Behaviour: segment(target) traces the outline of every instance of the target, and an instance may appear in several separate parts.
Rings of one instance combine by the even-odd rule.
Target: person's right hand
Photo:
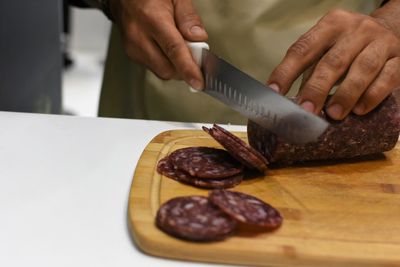
[[[208,37],[200,18],[194,8],[191,0],[110,0],[111,13],[115,21],[119,26],[123,35],[124,48],[129,58],[144,65],[160,78],[165,80],[176,79],[182,79],[195,89],[202,89],[204,83],[200,69],[193,60],[191,53],[185,41],[206,41]]]

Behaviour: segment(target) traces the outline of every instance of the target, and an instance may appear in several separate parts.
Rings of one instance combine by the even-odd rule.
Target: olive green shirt
[[[376,8],[378,2],[370,0],[345,0],[341,1],[327,0],[222,0],[194,0],[195,5],[204,23],[209,36],[208,42],[211,50],[242,70],[263,83],[268,79],[270,73],[281,61],[289,46],[314,25],[325,14],[331,9],[340,8],[368,14]],[[188,86],[183,81],[163,81],[139,64],[129,60],[124,52],[119,31],[115,26],[112,30],[102,89],[99,112],[100,116],[174,121],[242,124],[246,124],[246,119],[236,112],[205,94],[201,93],[194,93],[188,90]],[[300,83],[296,81],[290,93],[294,95]]]

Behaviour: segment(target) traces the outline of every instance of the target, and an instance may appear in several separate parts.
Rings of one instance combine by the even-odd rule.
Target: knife
[[[187,42],[195,62],[199,65],[204,77],[205,86],[202,92],[207,94],[217,99],[243,115],[291,143],[300,144],[316,141],[329,125],[326,121],[312,113],[306,111],[302,108],[277,92],[246,74],[221,58],[215,55],[210,51],[207,43],[199,42]],[[198,91],[191,88],[191,90]]]

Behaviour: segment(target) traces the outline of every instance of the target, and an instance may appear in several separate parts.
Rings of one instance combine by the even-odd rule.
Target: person
[[[308,0],[300,1],[278,0],[251,0],[247,1],[237,0],[174,0],[109,0],[108,13],[117,24],[112,31],[100,102],[99,116],[178,121],[244,124],[247,119],[204,94],[190,92],[185,84],[174,79],[183,80],[194,88],[201,89],[204,83],[200,70],[193,60],[185,41],[207,41],[214,52],[260,81],[264,81],[281,94],[287,94],[290,88],[298,89],[297,102],[309,112],[319,113],[327,100],[326,111],[332,119],[340,120],[351,112],[361,115],[368,113],[396,88],[400,86],[400,24],[400,0],[391,0],[379,8],[377,1],[354,0],[350,1],[326,1]],[[303,73],[307,73],[300,87],[300,78]],[[327,102],[329,92],[334,93]],[[336,90],[331,90],[338,83]]]

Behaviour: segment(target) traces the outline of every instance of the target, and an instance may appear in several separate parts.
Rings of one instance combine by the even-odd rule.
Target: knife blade
[[[312,113],[306,111],[298,105],[278,93],[269,87],[256,80],[208,50],[208,45],[201,48],[201,61],[197,61],[203,74],[205,83],[205,87],[202,91],[232,108],[251,120],[259,124],[289,142],[296,144],[306,143],[316,141],[329,125],[326,121]],[[190,46],[193,54],[194,48]]]

